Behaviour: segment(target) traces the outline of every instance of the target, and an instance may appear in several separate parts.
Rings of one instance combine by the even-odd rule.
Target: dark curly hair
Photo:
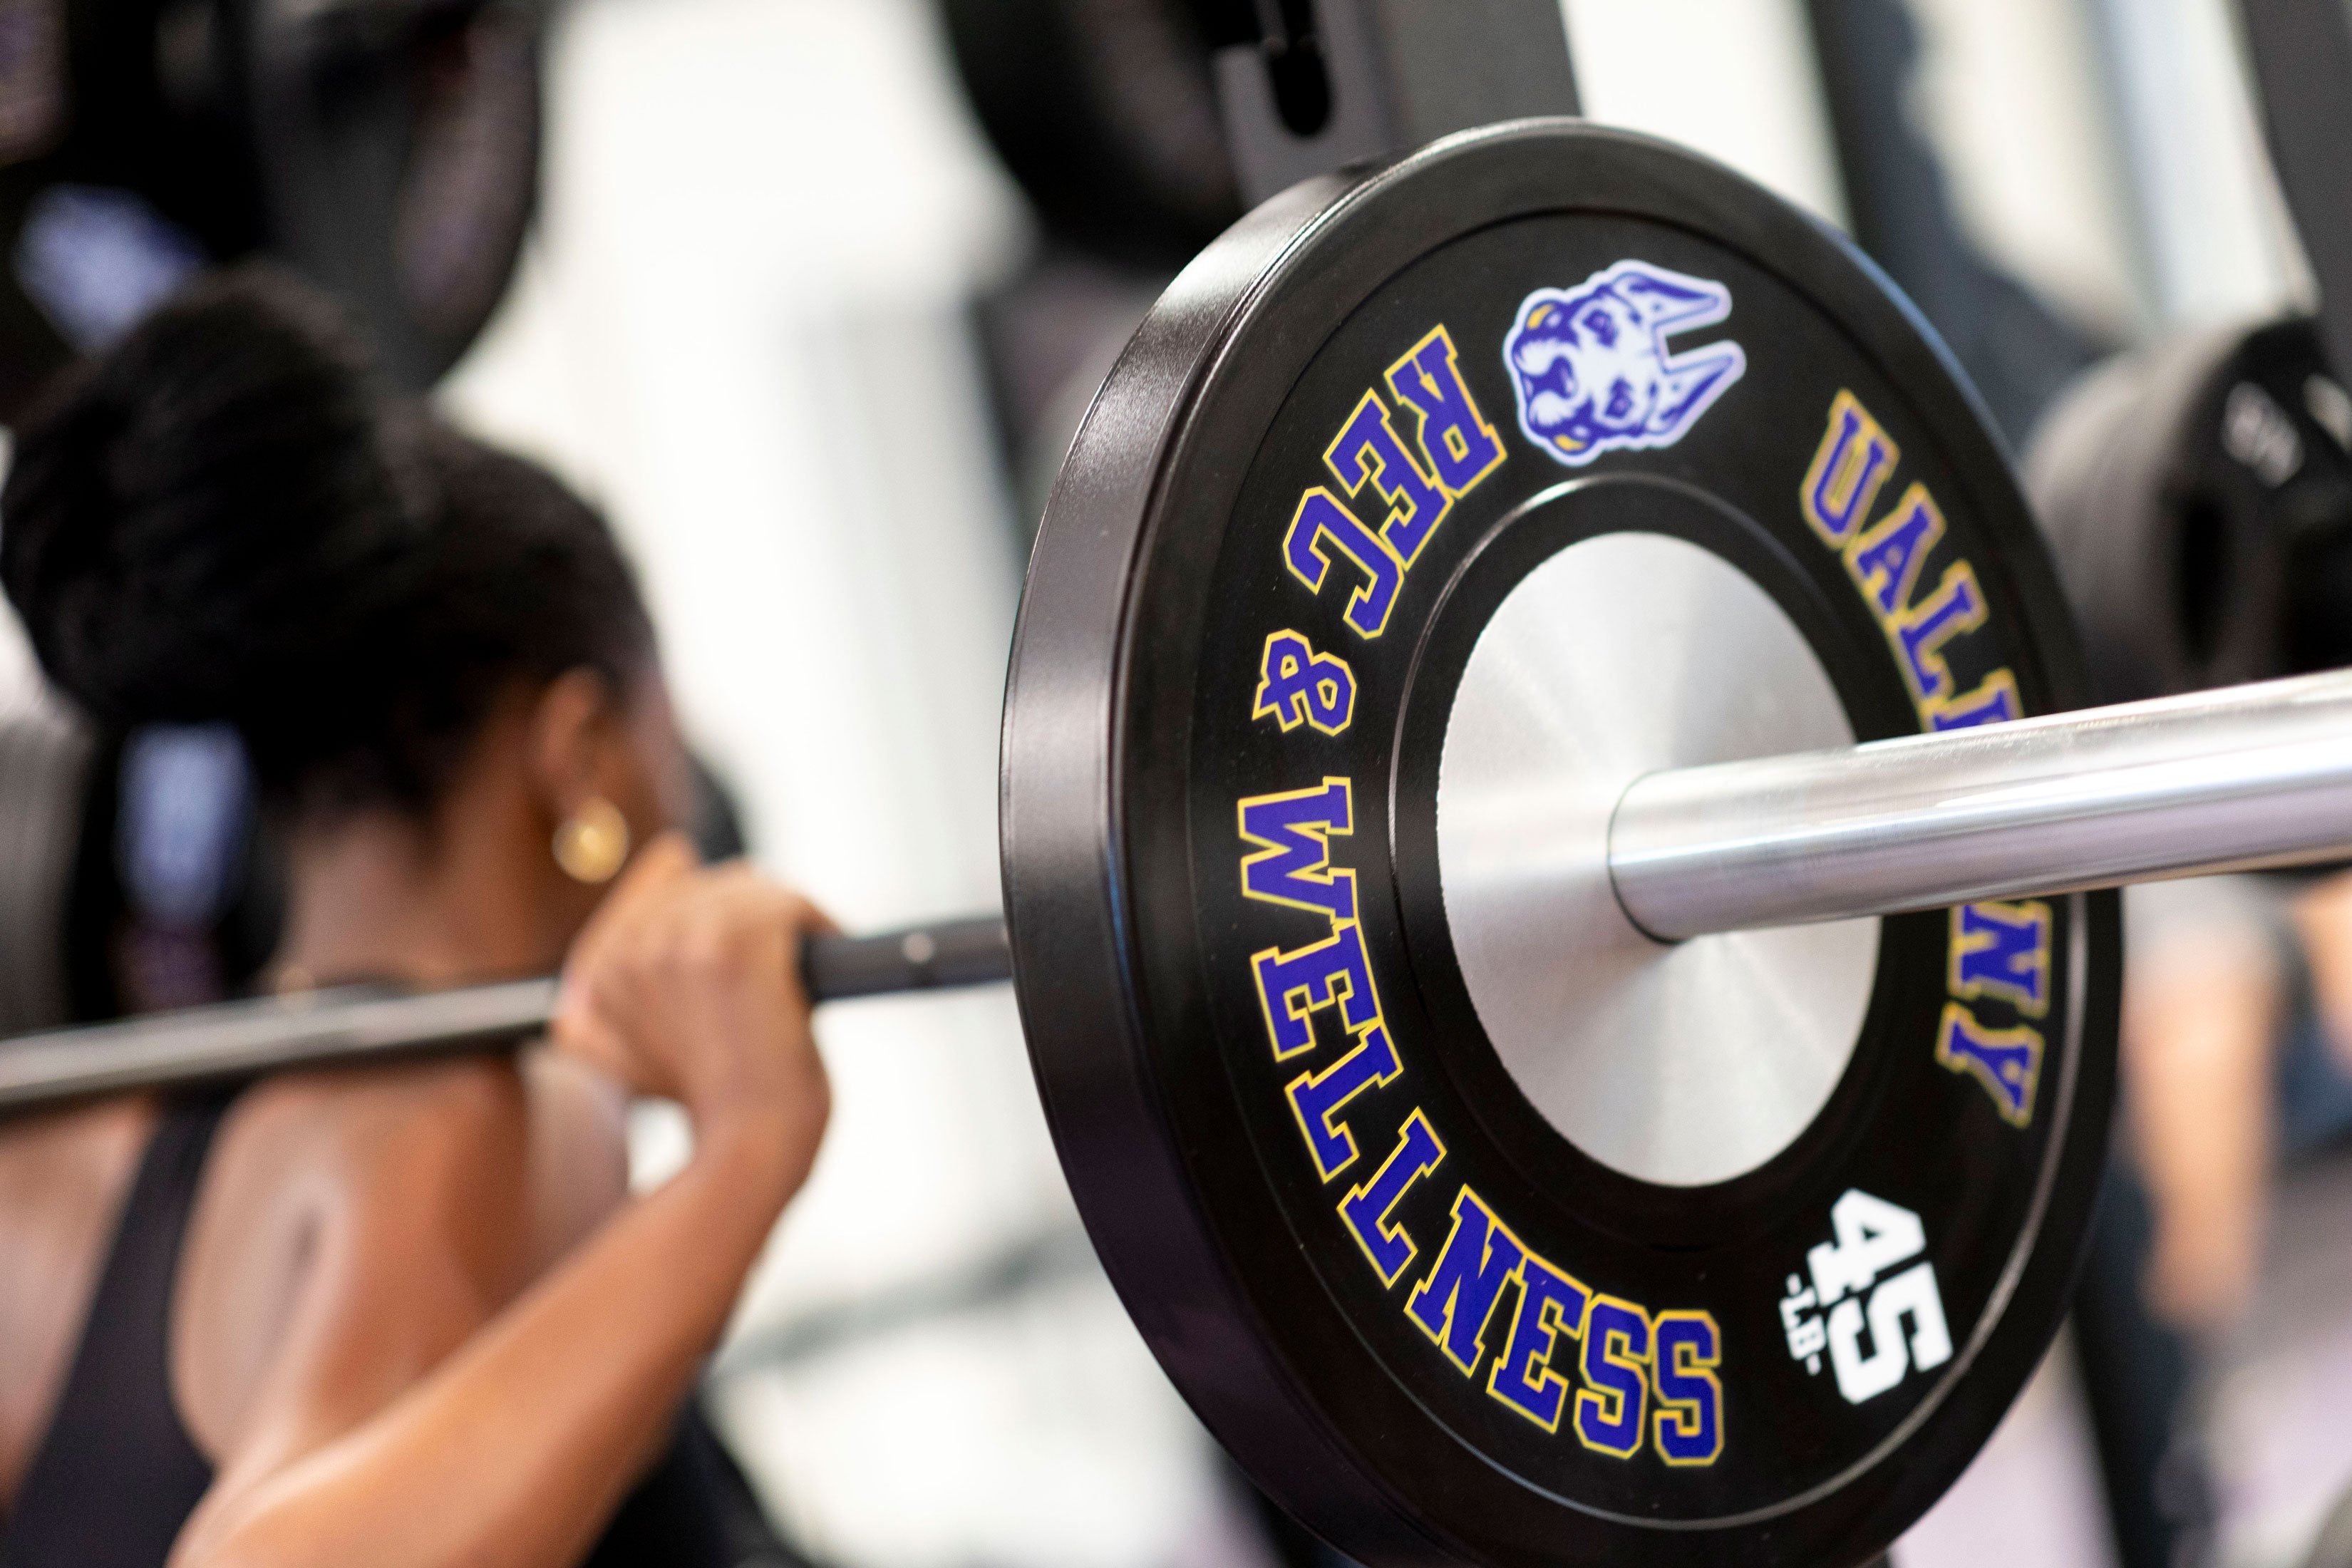
[[[603,519],[543,468],[457,433],[421,409],[390,401],[337,308],[282,273],[248,266],[196,283],[96,360],[72,369],[21,425],[0,505],[0,576],[50,680],[103,725],[228,721],[241,731],[265,792],[301,809],[388,805],[422,815],[434,805],[502,691],[584,666],[622,689],[650,658],[653,635],[632,575]]]

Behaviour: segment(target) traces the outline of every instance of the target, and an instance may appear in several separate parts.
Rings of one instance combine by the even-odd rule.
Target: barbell
[[[1364,1563],[1857,1563],[1885,1547],[1955,1479],[2011,1403],[2062,1317],[2102,1163],[2112,1083],[2121,943],[2116,883],[2229,866],[2342,856],[2352,844],[2352,677],[2325,676],[2084,712],[2084,671],[2048,559],[1982,411],[1916,317],[1839,237],[1724,169],[1659,142],[1574,121],[1537,120],[1452,136],[1391,164],[1308,180],[1247,216],[1178,277],[1107,380],[1062,467],[1032,559],[1007,679],[1001,779],[1004,919],[809,946],[815,997],[1012,975],[1055,1146],[1098,1254],[1147,1342],[1207,1425],[1271,1496]],[[6,1105],[317,1061],[511,1043],[545,1025],[553,988],[543,979],[425,996],[319,995],[29,1037],[0,1047]]]
[[[2088,890],[2164,878],[2339,859],[2352,854],[2352,677],[2349,670],[1843,748],[1643,773],[1581,821],[1563,821],[1556,800],[1525,801],[1529,820],[1486,821],[1474,829],[1532,851],[1524,896],[1536,900],[1569,898],[1580,879],[1601,888],[1625,930],[1661,946],[1710,935]],[[543,1034],[557,1005],[557,981],[536,978],[416,994],[368,985],[302,993],[27,1034],[0,1042],[0,1113],[133,1089],[183,1087],[270,1071],[485,1048]],[[820,935],[803,943],[801,971],[813,1003],[988,984],[1013,977],[1011,939],[1001,918],[982,916],[860,936]]]

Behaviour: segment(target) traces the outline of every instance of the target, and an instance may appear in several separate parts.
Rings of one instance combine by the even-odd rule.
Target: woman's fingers
[[[575,941],[563,970],[551,1035],[557,1047],[638,1093],[666,1093],[667,1089],[628,1046],[625,1000],[621,994],[625,954],[643,939],[643,931],[694,871],[698,860],[689,839],[673,831],[651,840],[635,858]]]
[[[692,845],[681,833],[670,832],[653,839],[637,854],[575,940],[565,966],[565,1002],[570,1004],[575,978],[592,975],[625,931],[640,924],[693,872],[698,862]]]
[[[574,948],[593,942],[598,936],[635,919],[696,869],[698,862],[692,842],[681,832],[668,831],[651,840],[635,855],[590,919]]]
[[[602,1023],[593,1011],[582,1007],[561,1011],[551,1022],[550,1038],[557,1050],[593,1069],[604,1078],[634,1093],[652,1092],[652,1086],[641,1081],[642,1075],[620,1035]]]
[[[800,968],[800,948],[808,933],[833,929],[831,921],[806,900],[740,862],[697,870],[683,846],[656,842],[583,934],[567,965],[553,1034],[559,1046],[640,1092],[679,1099],[698,1115],[814,1106],[824,1100],[823,1072],[808,1034],[808,1002]]]

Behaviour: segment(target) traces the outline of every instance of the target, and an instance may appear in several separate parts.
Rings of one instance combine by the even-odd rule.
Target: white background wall
[[[1588,117],[1675,140],[1717,158],[1831,222],[1843,222],[1845,209],[1828,121],[1822,103],[1810,30],[1801,0],[1562,0],[1582,107]]]

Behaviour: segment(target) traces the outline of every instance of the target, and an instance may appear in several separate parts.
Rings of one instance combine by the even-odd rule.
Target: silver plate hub
[[[1445,910],[1465,984],[1490,1040],[1524,1094],[1559,1133],[1593,1159],[1634,1177],[1675,1187],[1711,1184],[1754,1170],[1791,1143],[1824,1106],[1851,1058],[1870,997],[1880,935],[1876,919],[1711,935],[1668,946],[1647,938],[1625,916],[1610,885],[1605,855],[1610,812],[1629,783],[1656,770],[1851,744],[1854,737],[1828,677],[1793,623],[1763,589],[1716,553],[1668,535],[1625,531],[1582,540],[1545,562],[1513,587],[1475,644],[1448,718],[1437,799],[1438,862]]]

